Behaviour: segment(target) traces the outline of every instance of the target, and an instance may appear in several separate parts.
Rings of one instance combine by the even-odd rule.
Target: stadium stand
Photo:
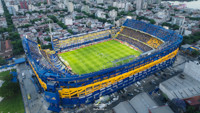
[[[122,32],[119,33],[122,34],[133,37],[134,38],[146,43],[148,40],[151,40],[149,39],[153,37],[150,36],[145,34],[140,32],[141,31],[137,31],[129,28],[124,28]]]
[[[107,37],[111,34],[111,30],[103,30],[105,31],[96,32],[92,32],[88,34],[84,34],[76,35],[72,37],[68,37],[64,39],[60,40],[56,43],[56,41],[54,41],[54,46],[57,48],[67,48],[65,47],[70,46],[83,43],[85,42],[94,40],[106,37],[107,35]]]
[[[145,52],[148,51],[152,50],[152,48],[140,42],[128,37],[124,36],[120,34],[117,36],[117,39],[124,41],[133,45],[137,47],[141,50]]]
[[[155,49],[157,48],[162,44],[164,43],[160,40],[154,37],[153,37],[150,35],[143,33],[140,31],[125,27],[123,27],[119,34],[120,34],[124,35],[129,36],[144,43],[145,44],[146,44]]]
[[[163,42],[155,38],[151,38],[147,43],[148,45],[154,48],[158,48],[162,43]]]
[[[54,68],[63,73],[65,73],[67,71],[65,65],[61,62],[57,56],[57,54],[56,56],[54,51],[50,51],[49,49],[46,50],[41,50],[41,52],[45,58]]]
[[[48,54],[45,52],[46,51],[39,48],[40,46],[34,42],[32,41],[28,41],[28,43],[30,50],[31,55],[33,59],[35,59],[40,67],[51,72],[61,73],[65,73],[66,71],[65,67],[58,58],[54,55],[54,59],[51,57],[49,56],[53,54]]]

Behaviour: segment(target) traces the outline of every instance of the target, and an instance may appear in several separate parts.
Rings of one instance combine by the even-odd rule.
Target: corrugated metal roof
[[[113,108],[114,112],[117,113],[136,113],[136,112],[133,107],[132,107],[128,101],[123,101],[125,102],[120,102],[118,105]]]
[[[197,80],[187,75],[185,75],[185,79],[183,79],[178,76],[173,77],[163,82],[159,85],[160,90],[167,95],[170,100],[172,100],[174,98],[178,98],[182,99],[187,98],[198,95],[200,94],[200,82]]]
[[[151,109],[150,110],[151,113],[174,113],[169,106],[161,106],[159,107],[158,107]]]
[[[157,106],[157,105],[151,98],[147,93],[141,93],[139,94],[134,97],[129,101],[130,103],[135,109],[137,113],[149,113],[149,109],[150,109]]]

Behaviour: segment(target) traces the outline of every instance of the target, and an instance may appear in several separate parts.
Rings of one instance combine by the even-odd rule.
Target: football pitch
[[[111,40],[82,48],[81,48],[71,51],[59,54],[58,54],[63,60],[67,62],[72,69],[72,73],[73,72],[80,75],[80,74],[84,74],[94,72],[107,68],[123,63],[128,62],[128,61],[133,59],[141,54],[141,52],[133,49],[115,40]],[[128,57],[132,55],[136,56],[128,59],[125,59]],[[120,59],[124,59],[125,60],[118,60]]]

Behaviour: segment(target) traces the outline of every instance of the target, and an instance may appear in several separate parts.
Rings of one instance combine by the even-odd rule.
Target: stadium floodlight
[[[130,16],[125,17],[128,19],[132,19],[132,17]]]

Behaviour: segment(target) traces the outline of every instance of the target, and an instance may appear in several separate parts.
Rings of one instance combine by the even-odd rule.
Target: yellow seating
[[[102,37],[109,36],[109,35],[111,32],[111,30],[104,30],[106,31],[95,32],[97,33],[92,33],[78,37],[75,37],[69,38],[65,40],[59,40],[58,47],[62,47],[73,44],[73,43],[82,42],[86,40],[91,40],[95,39],[99,37]]]
[[[163,42],[159,40],[156,38],[152,37],[147,43],[148,45],[156,49],[157,48],[163,43]]]

